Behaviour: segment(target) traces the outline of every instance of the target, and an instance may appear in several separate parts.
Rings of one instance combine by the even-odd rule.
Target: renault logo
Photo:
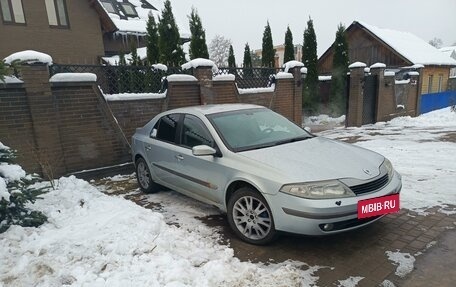
[[[370,170],[366,169],[363,169],[364,173],[368,175],[372,175],[371,174]]]

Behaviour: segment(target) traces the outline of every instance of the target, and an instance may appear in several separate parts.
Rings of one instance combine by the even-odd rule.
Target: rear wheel
[[[277,235],[274,224],[272,213],[266,201],[262,195],[248,187],[244,187],[236,191],[230,199],[227,208],[228,213],[227,215],[229,223],[234,232],[243,240],[252,244],[261,245],[269,243],[276,239]]]
[[[136,162],[136,175],[139,186],[142,191],[146,193],[154,193],[159,191],[160,189],[160,185],[159,185],[152,180],[151,174],[147,164],[143,158],[139,158]]]

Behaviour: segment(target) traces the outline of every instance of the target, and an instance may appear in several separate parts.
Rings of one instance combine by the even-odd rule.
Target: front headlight
[[[393,170],[394,170],[392,165],[390,161],[389,161],[386,157],[383,163],[383,164],[387,171],[389,179],[391,179],[393,174]]]
[[[349,188],[339,182],[340,181],[332,180],[330,181],[326,181],[306,183],[296,184],[290,184],[282,186],[280,191],[288,194],[300,197],[312,199],[326,199],[335,198],[352,197],[356,196]]]

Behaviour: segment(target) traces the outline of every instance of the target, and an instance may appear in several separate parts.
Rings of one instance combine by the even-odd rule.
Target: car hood
[[[299,182],[351,178],[362,180],[367,180],[380,174],[379,166],[384,162],[384,157],[376,153],[366,149],[342,142],[319,137],[315,137],[306,140],[260,149],[241,152],[239,154],[274,169],[290,182]]]

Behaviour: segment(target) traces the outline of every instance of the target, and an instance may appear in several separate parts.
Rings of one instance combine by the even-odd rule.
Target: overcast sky
[[[226,1],[208,0],[171,0],[174,15],[181,31],[189,32],[187,16],[191,13],[191,6],[196,8],[202,20],[203,26],[206,31],[207,45],[218,34],[231,40],[235,51],[237,64],[242,63],[244,45],[248,42],[252,50],[261,49],[263,32],[267,21],[269,21],[273,37],[274,45],[283,44],[287,25],[289,25],[293,35],[294,44],[303,44],[303,34],[309,15],[313,20],[317,38],[318,52],[319,56],[333,43],[338,23],[342,23],[347,27],[355,20],[364,22],[378,27],[410,32],[427,41],[435,37],[442,39],[444,46],[448,46],[456,43],[456,0],[353,0],[314,0],[310,1],[302,0],[275,1],[265,0],[230,0]]]

